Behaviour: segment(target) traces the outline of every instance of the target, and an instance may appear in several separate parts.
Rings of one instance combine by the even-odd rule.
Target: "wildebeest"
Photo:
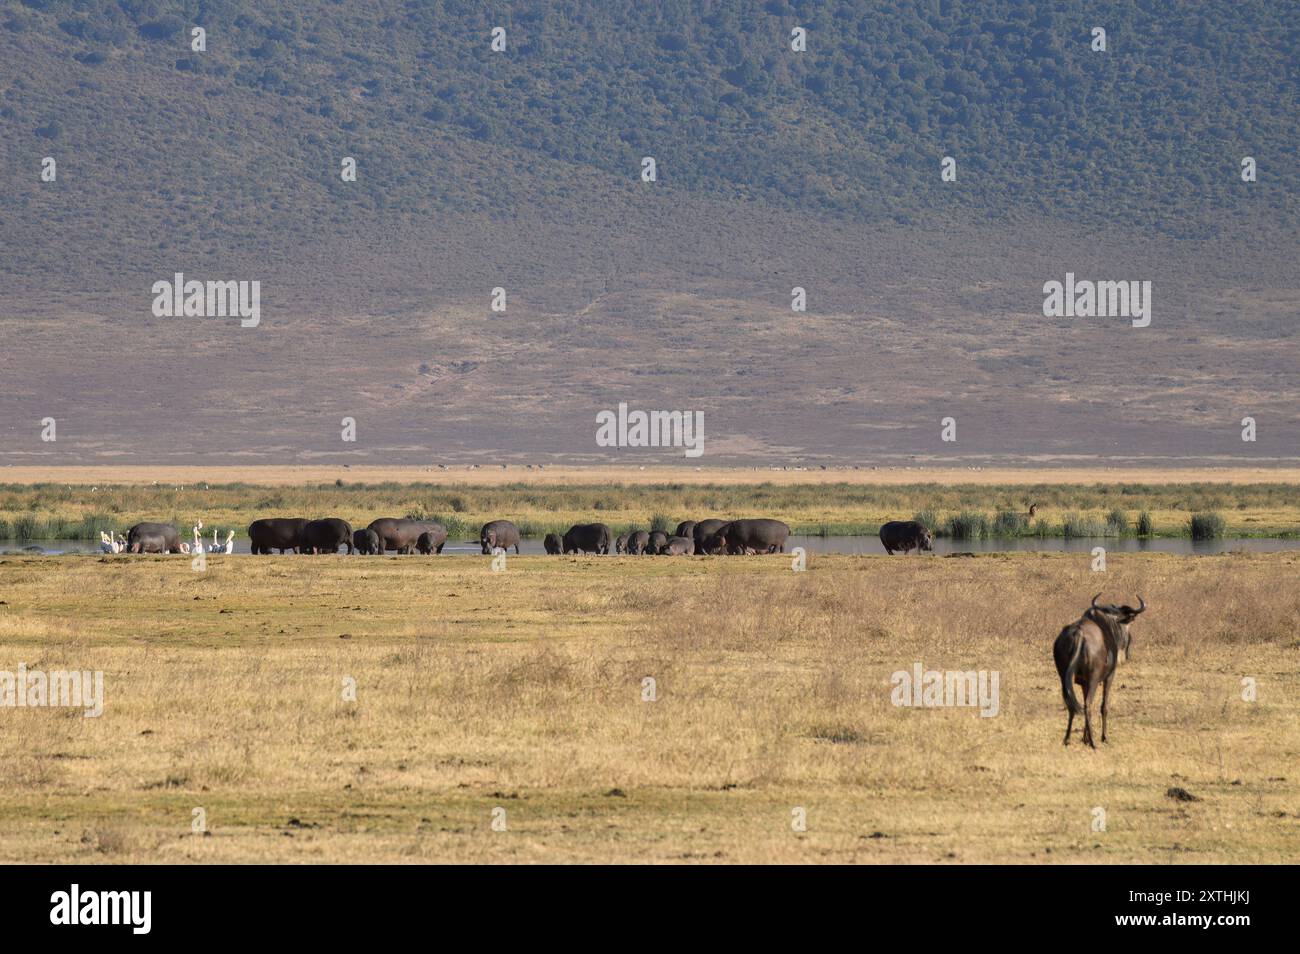
[[[379,537],[373,530],[366,528],[355,531],[353,538],[354,545],[357,552],[364,555],[377,554],[381,552]]]
[[[784,522],[766,518],[734,520],[718,528],[712,537],[713,553],[724,549],[728,554],[739,555],[749,553],[763,554],[782,553],[789,535],[789,527]]]
[[[714,552],[707,548],[706,544],[719,528],[727,522],[719,519],[708,519],[696,522],[693,532],[696,553]]]
[[[423,555],[440,554],[447,538],[447,531],[439,525],[434,524],[432,529],[425,530],[417,537],[415,547],[418,552]]]
[[[303,545],[303,534],[308,521],[304,518],[267,518],[254,521],[248,528],[251,552],[255,554],[270,554],[273,549],[277,549],[282,555],[287,549],[298,553]]]
[[[879,537],[888,554],[892,555],[895,551],[907,552],[912,550],[921,551],[933,551],[933,539],[931,531],[918,521],[889,521],[880,528]]]
[[[446,538],[445,528],[433,521],[424,521],[407,518],[380,518],[371,522],[367,528],[375,531],[380,541],[379,553],[383,554],[388,550],[396,550],[400,553],[408,554],[413,551],[420,536],[426,532],[441,534],[441,541],[436,546],[436,551],[440,554]]]
[[[628,538],[626,549],[627,553],[633,555],[640,555],[644,553],[649,542],[649,533],[645,531],[635,531]]]
[[[349,555],[355,551],[351,526],[347,521],[337,518],[326,518],[307,522],[303,530],[302,547],[306,553],[337,553],[339,545],[346,545]]]
[[[690,520],[680,522],[673,535],[679,537],[686,537],[694,539],[694,529],[696,525],[696,521]]]
[[[675,535],[668,539],[666,544],[658,551],[660,555],[692,555],[695,551],[693,538],[685,536]]]
[[[484,555],[491,555],[496,548],[509,549],[512,545],[518,555],[520,543],[520,534],[516,525],[507,520],[496,520],[483,525],[480,531],[480,538],[481,550]]]
[[[1038,509],[1037,504],[1030,504],[1028,511],[1028,517],[1033,518],[1036,514]]]
[[[127,553],[181,553],[178,529],[171,524],[143,522],[132,525],[127,534]]]
[[[668,542],[668,534],[663,531],[654,530],[649,532],[647,544],[641,553],[647,555],[657,555]]]
[[[1080,708],[1072,685],[1077,684],[1083,687],[1084,699],[1082,709],[1085,719],[1083,742],[1094,748],[1091,719],[1091,706],[1098,685],[1102,685],[1102,741],[1107,742],[1107,721],[1110,686],[1118,664],[1129,659],[1131,640],[1129,624],[1146,609],[1145,601],[1139,596],[1140,607],[1097,605],[1098,593],[1081,619],[1063,628],[1054,643],[1053,654],[1060,679],[1062,693],[1069,715],[1063,744],[1068,745],[1074,719]]]
[[[618,554],[626,553],[628,541],[628,534],[618,535],[615,541],[615,552]]]
[[[575,524],[563,537],[563,550],[564,554],[584,552],[608,555],[612,539],[611,529],[603,523]]]
[[[552,555],[560,555],[563,547],[561,537],[554,532],[546,534],[544,541],[544,545],[546,553]]]

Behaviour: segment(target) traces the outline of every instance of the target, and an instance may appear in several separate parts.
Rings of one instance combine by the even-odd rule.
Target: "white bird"
[[[204,548],[200,532],[203,526],[201,520],[194,525],[193,532],[194,542],[189,552],[196,553],[200,553],[204,552]]]
[[[116,541],[105,532],[101,530],[101,551],[105,553],[114,553],[118,552]]]
[[[214,542],[209,548],[209,552],[216,553],[233,554],[234,545],[233,543],[234,531],[230,530],[224,543],[217,542],[216,532],[214,529]]]

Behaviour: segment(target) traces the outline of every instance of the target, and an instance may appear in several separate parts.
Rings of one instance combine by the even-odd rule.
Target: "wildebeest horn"
[[[1097,600],[1101,593],[1101,591],[1092,598],[1092,603],[1091,605],[1093,609],[1097,609]]]
[[[1140,613],[1144,611],[1146,607],[1143,599],[1139,594],[1140,607],[1136,610],[1135,615]]]

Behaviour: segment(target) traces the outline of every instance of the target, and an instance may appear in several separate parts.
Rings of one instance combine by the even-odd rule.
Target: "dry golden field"
[[[806,572],[792,572],[790,558],[511,558],[498,574],[484,557],[214,557],[200,573],[183,557],[0,557],[0,669],[103,669],[106,707],[98,719],[70,709],[0,708],[0,861],[209,862],[1295,862],[1300,851],[1300,553],[1206,557],[1113,554],[1101,575],[1081,556],[1024,554],[971,557],[812,557]],[[1151,609],[1134,624],[1133,658],[1117,675],[1109,744],[1098,751],[1060,746],[1065,717],[1050,653],[1052,640],[1100,588],[1116,601],[1145,596]],[[983,719],[976,709],[909,709],[891,705],[891,673],[924,667],[999,672],[999,714]],[[1242,678],[1256,680],[1258,701],[1242,701]],[[204,810],[207,834],[191,831],[195,808]],[[645,678],[655,680],[655,700],[643,700]],[[805,811],[806,831],[794,831],[795,809]],[[343,698],[346,679],[356,680],[355,702]],[[1178,787],[1198,801],[1169,797]]]

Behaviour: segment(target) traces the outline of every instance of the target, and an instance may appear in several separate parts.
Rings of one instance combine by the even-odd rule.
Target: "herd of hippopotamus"
[[[791,530],[782,520],[760,519],[682,521],[671,535],[664,531],[637,531],[615,537],[608,525],[601,523],[576,524],[562,536],[551,532],[543,539],[547,554],[593,553],[598,554],[661,555],[726,554],[734,555],[783,553]],[[354,532],[349,522],[341,519],[267,518],[254,521],[247,529],[252,553],[337,553],[342,546],[350,553],[370,554],[401,553],[441,554],[447,539],[447,530],[438,522],[406,518],[381,518]],[[132,553],[183,553],[177,529],[171,524],[141,523],[129,528],[125,550]],[[879,535],[887,552],[932,549],[931,531],[915,521],[893,522],[883,525]],[[521,536],[517,526],[509,520],[495,520],[482,525],[479,538],[483,555],[513,548],[518,555]]]

